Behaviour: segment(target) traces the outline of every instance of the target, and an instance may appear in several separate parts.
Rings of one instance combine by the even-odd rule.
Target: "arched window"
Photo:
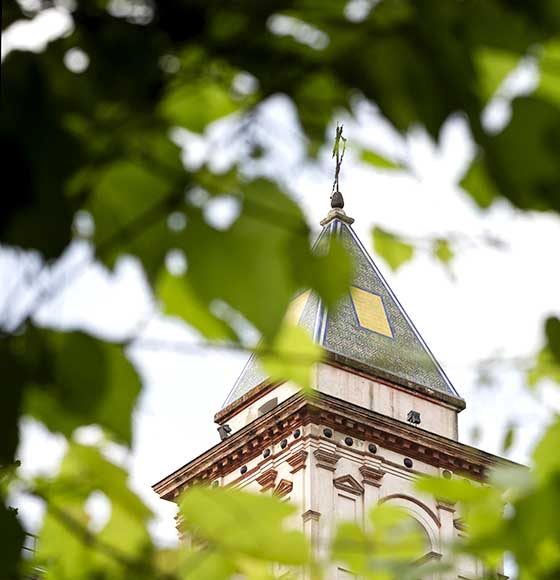
[[[414,526],[417,530],[424,543],[424,555],[417,560],[419,565],[434,560],[438,560],[442,557],[439,547],[439,529],[441,526],[439,519],[434,511],[421,501],[415,497],[402,494],[393,494],[383,498],[379,501],[400,507],[406,511],[410,516]],[[428,576],[422,576],[422,580],[428,580],[432,577]]]

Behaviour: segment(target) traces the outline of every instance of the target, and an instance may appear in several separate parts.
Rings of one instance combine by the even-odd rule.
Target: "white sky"
[[[501,202],[482,212],[456,185],[473,151],[463,120],[455,118],[446,123],[437,146],[419,130],[403,141],[366,106],[356,107],[357,123],[346,122],[345,132],[351,145],[369,145],[395,159],[409,162],[410,172],[376,171],[357,163],[350,148],[341,173],[341,189],[345,197],[347,213],[357,219],[354,227],[366,246],[371,248],[370,233],[374,224],[418,240],[451,234],[461,240],[454,247],[457,254],[449,273],[425,251],[393,274],[379,257],[374,258],[433,352],[468,405],[460,417],[460,439],[472,444],[472,427],[483,426],[482,448],[498,454],[505,425],[512,420],[521,427],[509,457],[522,462],[553,410],[560,411],[560,396],[556,386],[544,385],[537,391],[540,402],[523,391],[523,372],[516,367],[541,346],[543,321],[548,314],[559,312],[560,279],[556,249],[560,246],[560,221],[556,216],[520,212]],[[244,355],[196,349],[190,352],[158,352],[136,349],[129,354],[144,378],[145,388],[135,418],[135,441],[131,458],[115,449],[115,457],[130,465],[132,485],[158,514],[152,530],[159,541],[166,543],[175,541],[173,508],[158,499],[149,486],[219,441],[212,417],[222,404],[246,359]],[[124,259],[112,276],[98,266],[89,269],[39,315],[42,322],[77,328],[85,328],[115,339],[124,337],[152,312],[151,297],[134,260]],[[263,112],[261,138],[269,141],[275,152],[257,168],[283,176],[314,227],[327,212],[333,168],[326,149],[314,166],[301,166],[302,151],[293,111],[284,97],[276,97]],[[51,472],[62,454],[61,441],[30,421],[24,428],[20,456],[28,473]],[[185,161],[193,167],[208,157],[216,167],[226,163],[231,150],[227,122],[210,129],[206,142],[182,132],[175,137],[185,144]],[[156,315],[143,330],[146,336],[169,339],[198,340],[182,323]],[[479,361],[502,356],[509,362],[494,365],[494,387],[477,388],[476,371]],[[15,273],[13,255],[3,250],[0,254],[0,292],[6,294]],[[34,501],[23,502],[21,514],[31,527],[36,525],[42,510]],[[65,263],[83,259],[88,249],[76,244],[63,259]],[[480,240],[489,234],[505,243],[502,249],[492,248]],[[507,104],[497,104],[494,120],[499,126],[501,115],[507,118]],[[82,440],[95,440],[95,429],[81,431]],[[24,41],[16,36],[11,45],[20,47]]]

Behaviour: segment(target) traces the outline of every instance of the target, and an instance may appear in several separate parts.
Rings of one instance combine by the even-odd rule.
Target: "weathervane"
[[[335,173],[331,197],[331,207],[341,209],[344,207],[344,200],[342,195],[339,190],[339,174],[345,151],[347,139],[343,135],[343,125],[337,123],[336,134],[332,154],[332,158],[336,158],[336,164]]]
[[[326,217],[319,223],[323,226],[325,226],[334,220],[339,220],[344,222],[349,225],[353,223],[354,219],[346,215],[343,209],[344,205],[344,200],[339,188],[339,176],[342,162],[344,157],[347,139],[343,135],[343,125],[337,123],[336,133],[332,156],[336,161],[335,173],[331,196],[331,209]]]

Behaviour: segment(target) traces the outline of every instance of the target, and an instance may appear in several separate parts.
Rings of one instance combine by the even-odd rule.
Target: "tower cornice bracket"
[[[336,465],[339,459],[340,459],[340,455],[330,451],[323,449],[319,448],[314,451],[313,454],[316,460],[316,466],[320,468],[326,469],[334,472],[336,469]]]
[[[360,473],[363,479],[363,484],[373,485],[380,488],[382,479],[386,472],[376,467],[364,465],[359,468]]]
[[[265,492],[274,487],[277,476],[277,470],[273,469],[268,469],[267,471],[263,472],[260,476],[256,478],[257,483],[261,486],[261,491]]]
[[[301,469],[305,468],[305,465],[308,454],[308,451],[300,450],[295,452],[289,457],[287,459],[288,464],[292,467],[291,474],[295,473]]]
[[[283,497],[287,495],[292,491],[293,487],[293,482],[283,479],[282,479],[274,490],[273,494],[278,497]]]
[[[320,520],[321,514],[322,513],[309,509],[311,510],[308,510],[302,514],[302,518],[304,523],[308,521],[314,521],[318,522]]]

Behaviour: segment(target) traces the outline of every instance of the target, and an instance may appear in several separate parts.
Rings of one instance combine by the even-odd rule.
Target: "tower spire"
[[[347,216],[343,210],[344,204],[344,200],[339,187],[339,179],[340,171],[345,152],[346,144],[347,139],[343,135],[343,125],[337,123],[335,138],[332,154],[332,158],[335,159],[335,172],[330,200],[331,202],[331,209],[326,217],[319,223],[323,226],[337,218],[349,224],[354,222],[353,218]]]

